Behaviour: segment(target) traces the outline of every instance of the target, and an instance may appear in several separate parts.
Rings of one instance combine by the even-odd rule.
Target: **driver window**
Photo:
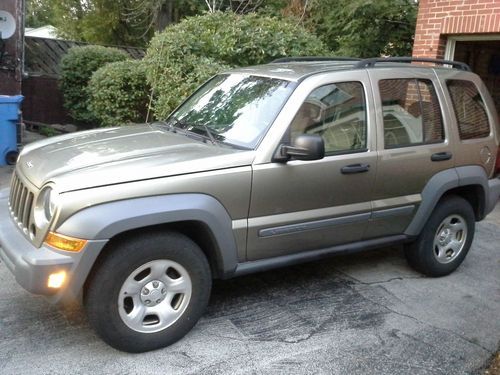
[[[301,106],[291,124],[291,132],[292,140],[300,134],[319,134],[324,139],[326,155],[348,152],[366,150],[366,106],[362,84],[358,82],[343,82],[319,87],[312,91]]]

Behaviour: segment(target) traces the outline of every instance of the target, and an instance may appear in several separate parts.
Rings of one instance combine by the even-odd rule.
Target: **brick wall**
[[[446,41],[447,35],[480,34],[500,33],[500,0],[421,0],[419,4],[419,8],[413,52],[413,56],[420,57],[443,58],[445,53]]]

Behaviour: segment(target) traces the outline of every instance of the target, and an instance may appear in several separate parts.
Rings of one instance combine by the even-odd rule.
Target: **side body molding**
[[[161,224],[185,221],[194,221],[201,222],[209,228],[217,244],[216,249],[216,260],[218,271],[223,275],[231,275],[235,270],[238,263],[236,242],[232,232],[232,221],[228,213],[219,201],[209,195],[201,194],[171,194],[173,195],[145,197],[107,203],[91,207],[78,212],[67,220],[57,229],[58,233],[75,237],[96,240],[107,240],[120,233],[138,228]]]
[[[486,203],[489,201],[489,197],[488,178],[483,168],[479,166],[464,166],[443,171],[436,174],[429,180],[421,194],[421,203],[412,221],[405,231],[405,234],[409,236],[417,236],[420,232],[431,214],[440,198],[448,191],[454,188],[469,185],[478,185],[482,187],[485,194],[484,196],[485,202],[482,202],[486,208],[483,217],[491,210]]]

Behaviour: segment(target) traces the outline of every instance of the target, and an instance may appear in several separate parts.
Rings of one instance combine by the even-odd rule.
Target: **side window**
[[[457,80],[448,80],[447,83],[458,124],[459,132],[461,140],[487,137],[490,133],[489,125],[484,103],[474,83],[469,81]]]
[[[343,82],[319,87],[312,91],[301,106],[291,124],[291,133],[292,139],[301,134],[318,134],[324,138],[326,155],[339,153],[366,150],[367,139],[366,124],[366,105],[363,87],[360,82]]]
[[[386,149],[391,148],[408,146],[422,144],[443,142],[444,138],[443,123],[441,111],[438,99],[433,85],[430,80],[420,79],[390,79],[379,81],[379,88],[382,102],[384,126],[384,144]]]

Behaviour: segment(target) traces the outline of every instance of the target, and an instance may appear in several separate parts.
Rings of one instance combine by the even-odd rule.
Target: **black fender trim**
[[[488,178],[483,168],[479,166],[464,166],[443,171],[436,174],[429,180],[421,194],[421,203],[413,219],[403,234],[410,236],[417,236],[421,231],[441,197],[449,191],[455,188],[473,185],[481,186],[485,194],[483,198],[482,207],[488,207],[489,195],[490,191],[488,183]],[[483,217],[490,212],[483,212]]]

